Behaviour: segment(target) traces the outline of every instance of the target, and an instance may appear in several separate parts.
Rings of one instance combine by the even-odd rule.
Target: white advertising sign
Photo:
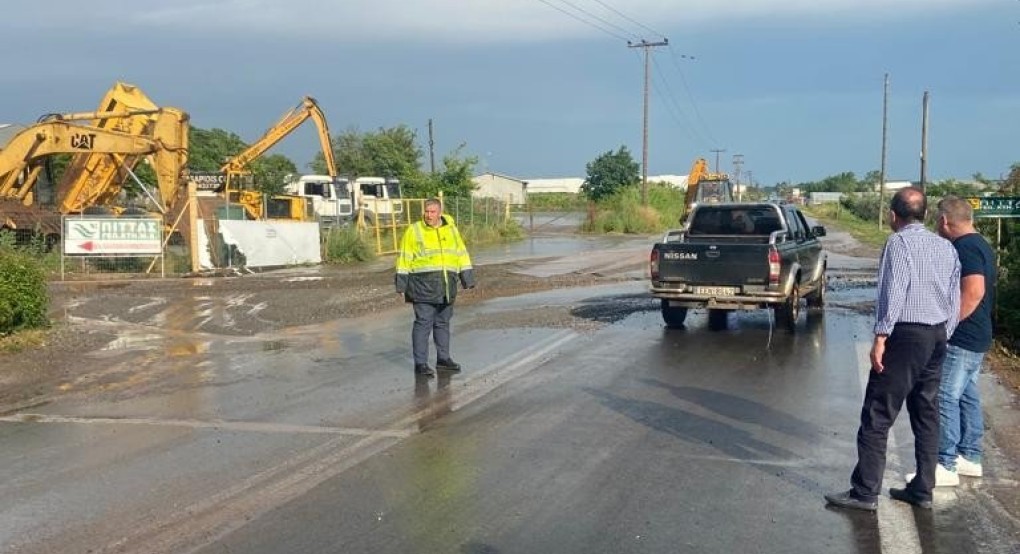
[[[104,217],[69,217],[64,219],[64,234],[63,239],[65,255],[159,255],[162,250],[162,220],[151,218]]]

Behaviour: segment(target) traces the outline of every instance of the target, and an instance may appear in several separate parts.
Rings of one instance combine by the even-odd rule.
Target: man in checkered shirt
[[[885,467],[888,434],[905,400],[915,438],[916,477],[903,488],[890,488],[892,498],[930,510],[938,458],[939,436],[938,399],[942,364],[947,350],[947,340],[957,325],[959,316],[961,264],[952,243],[926,229],[923,224],[928,202],[922,191],[913,187],[902,189],[893,196],[888,220],[894,233],[888,238],[880,261],[873,344],[870,355],[871,369],[861,412],[861,422],[857,437],[858,463],[851,476],[851,490],[825,495],[826,500],[836,507],[876,511]]]

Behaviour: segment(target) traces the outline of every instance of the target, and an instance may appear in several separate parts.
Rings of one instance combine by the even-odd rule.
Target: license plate
[[[738,288],[734,287],[702,287],[696,286],[694,289],[694,294],[714,296],[732,296],[738,294]]]

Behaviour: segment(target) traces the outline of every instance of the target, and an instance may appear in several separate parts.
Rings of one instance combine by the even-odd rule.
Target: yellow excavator
[[[707,161],[702,158],[697,158],[693,164],[689,173],[684,202],[684,212],[681,216],[682,221],[696,203],[706,203],[733,202],[733,186],[726,173],[710,173]]]
[[[0,227],[31,232],[41,232],[50,237],[60,234],[60,215],[82,212],[91,207],[111,202],[120,190],[123,181],[105,179],[103,188],[94,186],[94,181],[84,178],[67,179],[68,186],[60,187],[53,206],[41,206],[32,195],[43,157],[55,154],[70,154],[77,158],[107,157],[117,159],[149,157],[157,176],[158,198],[153,198],[161,212],[166,211],[173,205],[181,188],[181,177],[187,161],[189,117],[185,112],[171,108],[154,110],[151,132],[145,136],[72,122],[79,120],[102,121],[112,119],[139,116],[136,112],[125,110],[79,114],[69,114],[32,125],[15,134],[0,150]],[[79,162],[73,158],[72,166]]]
[[[314,99],[306,96],[299,105],[286,112],[262,137],[242,152],[227,161],[220,170],[226,175],[225,193],[230,202],[240,204],[250,219],[288,219],[300,221],[315,220],[311,198],[294,195],[276,195],[264,201],[264,195],[258,191],[245,188],[241,185],[242,178],[250,173],[249,164],[262,155],[306,121],[312,119],[317,128],[320,142],[329,175],[335,182],[337,175],[337,171],[327,122],[324,114]]]
[[[87,155],[80,154],[73,157],[57,187],[57,197],[61,199],[60,212],[65,213],[76,213],[89,206],[110,204],[120,192],[124,183],[128,180],[141,157],[124,153],[91,153]],[[93,127],[162,140],[167,140],[168,136],[187,131],[187,127],[180,124],[188,117],[183,112],[174,108],[160,108],[136,86],[118,81],[105,95],[98,106],[97,113],[124,113],[122,117],[89,118],[89,114],[56,115],[51,118],[61,120],[88,120]],[[176,148],[187,148],[187,137],[173,137],[169,139]],[[159,170],[160,165],[157,161],[155,169]],[[162,206],[168,205],[164,200]]]

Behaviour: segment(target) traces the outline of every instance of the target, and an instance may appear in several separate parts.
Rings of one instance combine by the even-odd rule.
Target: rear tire
[[[795,332],[797,323],[800,313],[800,301],[801,299],[798,285],[794,284],[786,301],[783,305],[777,307],[775,311],[776,315],[777,325],[791,332]]]
[[[824,307],[825,303],[825,296],[827,283],[827,279],[824,272],[817,282],[817,288],[810,293],[806,297],[807,308],[814,308],[819,309]]]
[[[717,309],[708,309],[708,325],[710,330],[716,331],[725,330],[728,325],[728,318],[729,310]]]
[[[661,311],[664,322],[668,328],[682,328],[687,314],[687,308],[679,307],[671,307],[668,300],[663,299],[661,302]]]

